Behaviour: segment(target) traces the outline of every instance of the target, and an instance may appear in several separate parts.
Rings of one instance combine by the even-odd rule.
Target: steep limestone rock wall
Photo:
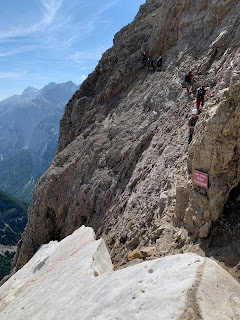
[[[240,96],[240,82],[230,85],[230,90],[226,88],[222,94],[218,96],[218,101],[213,101],[214,105],[210,105],[208,111],[203,115],[201,123],[196,132],[197,134],[195,142],[190,149],[188,161],[189,165],[189,172],[193,178],[193,171],[196,169],[208,174],[208,189],[206,190],[193,184],[189,194],[189,204],[184,217],[184,222],[188,229],[197,236],[202,238],[207,237],[212,226],[212,223],[218,220],[229,197],[229,193],[240,181],[240,106],[239,102]],[[240,73],[240,63],[238,69]],[[240,74],[238,80],[240,80]]]
[[[206,148],[216,148],[216,135],[212,124],[219,121],[219,131],[225,124],[230,126],[220,142],[226,146],[228,137],[235,141],[239,135],[237,129],[232,133],[230,127],[232,114],[228,109],[229,105],[237,115],[238,104],[233,93],[238,88],[239,28],[239,3],[235,0],[220,1],[208,0],[195,1],[183,0],[156,1],[149,0],[140,9],[134,21],[116,34],[113,47],[105,53],[94,71],[68,103],[61,124],[58,152],[47,171],[39,181],[35,189],[32,206],[29,211],[29,221],[18,248],[15,267],[20,268],[31,257],[41,244],[55,239],[60,240],[83,224],[94,228],[98,236],[103,236],[111,253],[114,262],[118,265],[125,261],[128,251],[140,246],[157,245],[157,256],[192,250],[198,252],[187,232],[198,235],[203,224],[196,229],[196,223],[192,227],[194,213],[186,220],[186,209],[193,210],[195,190],[187,176],[194,168],[203,169],[208,165],[216,166],[217,158],[234,161],[239,149],[229,148],[229,156],[219,157],[215,153],[215,158],[208,162],[205,157],[214,155]],[[187,165],[187,121],[196,100],[181,87],[184,75],[191,67],[196,75],[195,87],[202,82],[210,87],[212,97],[206,104],[200,117],[196,132],[195,141],[189,151],[188,169]],[[151,58],[156,59],[160,53],[163,57],[163,71],[150,73],[140,62],[140,50],[146,50]],[[213,198],[221,184],[220,168],[213,171],[212,184]],[[217,204],[222,208],[230,190],[237,182],[236,177],[234,182],[228,182],[222,204],[212,200],[212,209]],[[175,211],[176,196],[175,189],[182,185],[180,196],[177,192],[177,205],[180,209]],[[182,231],[172,225],[172,217],[177,225],[187,228]],[[200,164],[199,154],[202,149],[204,164]],[[231,179],[230,169],[226,173],[227,179]],[[214,214],[209,211],[209,221]],[[231,122],[237,127],[237,119]],[[236,168],[233,175],[239,174]],[[185,188],[186,180],[190,186]]]
[[[239,62],[240,52],[239,48],[235,53],[231,55],[231,60],[224,64],[220,59],[221,69],[220,73],[223,75],[231,74],[229,82],[221,81],[221,77],[217,77],[219,81],[216,90],[215,98],[209,103],[205,111],[201,116],[202,120],[198,125],[196,129],[196,138],[189,151],[188,164],[189,178],[192,179],[182,187],[177,188],[177,203],[175,213],[175,223],[180,226],[184,226],[191,234],[194,239],[200,239],[199,244],[208,255],[216,257],[219,261],[223,261],[226,265],[230,265],[239,273],[239,268],[240,254],[239,247],[240,243],[239,238],[240,234],[239,221],[240,205],[238,199],[240,195],[239,189],[240,177],[240,75],[240,64]],[[206,190],[194,184],[193,177],[194,170],[198,170],[208,174],[208,189]],[[235,192],[232,200],[231,192]]]

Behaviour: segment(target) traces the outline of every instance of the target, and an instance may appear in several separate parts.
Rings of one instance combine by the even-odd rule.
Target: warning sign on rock
[[[197,170],[194,170],[194,184],[195,184],[206,189],[208,189],[208,174],[202,172]]]

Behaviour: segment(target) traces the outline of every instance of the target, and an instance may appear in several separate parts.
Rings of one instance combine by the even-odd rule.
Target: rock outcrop
[[[196,131],[196,138],[194,144],[190,147],[188,160],[189,166],[189,172],[192,177],[195,169],[199,170],[208,174],[208,189],[206,190],[198,186],[193,184],[189,191],[187,187],[185,197],[189,197],[189,202],[186,201],[185,207],[180,210],[183,214],[184,223],[191,232],[202,238],[207,237],[211,229],[213,223],[219,219],[228,200],[230,191],[240,183],[240,87],[240,82],[237,83],[233,81],[229,89],[224,90],[225,96],[220,96],[218,101],[210,101],[208,110],[201,116],[202,120]],[[182,193],[184,191],[178,190]]]
[[[53,241],[43,246],[39,250],[26,265],[8,280],[0,289],[0,320],[41,319],[49,320],[62,319],[66,320],[119,319],[139,319],[166,320],[170,319],[197,320],[240,319],[240,284],[216,263],[208,258],[204,258],[192,253],[170,256],[146,262],[130,267],[114,271],[106,246],[103,239],[95,241],[93,229],[82,227],[60,242]]]
[[[198,241],[208,235],[214,222],[220,218],[230,191],[239,183],[239,71],[240,3],[236,0],[217,1],[211,0],[192,1],[184,0],[148,0],[140,9],[134,21],[116,34],[113,47],[106,51],[95,70],[84,82],[66,106],[65,113],[61,122],[58,152],[47,171],[41,178],[36,186],[27,226],[19,245],[15,263],[17,269],[24,265],[38,249],[42,243],[62,239],[84,224],[93,227],[98,237],[103,236],[115,265],[120,265],[125,262],[129,251],[154,245],[158,256],[190,251],[207,254],[202,243]],[[199,84],[209,85],[211,97],[204,106],[197,125],[194,140],[187,154],[187,122],[196,100],[183,87],[184,75],[191,67],[195,77],[194,91]],[[161,54],[163,58],[163,72],[150,72],[141,62],[140,53],[144,49],[154,60]],[[208,192],[192,185],[192,171],[197,168],[209,174],[209,187]]]

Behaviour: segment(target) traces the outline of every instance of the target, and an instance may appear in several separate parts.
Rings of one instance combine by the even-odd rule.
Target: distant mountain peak
[[[36,95],[36,93],[39,93],[39,90],[33,87],[30,86],[28,87],[23,91],[22,95]]]
[[[49,90],[50,90],[56,87],[57,85],[58,84],[54,82],[50,82],[50,83],[43,87],[41,91],[41,94],[43,94]]]

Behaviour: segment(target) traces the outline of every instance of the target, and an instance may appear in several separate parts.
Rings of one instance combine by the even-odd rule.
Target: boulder
[[[136,259],[141,259],[143,257],[142,254],[139,249],[136,249],[128,253],[128,258],[129,260]]]

